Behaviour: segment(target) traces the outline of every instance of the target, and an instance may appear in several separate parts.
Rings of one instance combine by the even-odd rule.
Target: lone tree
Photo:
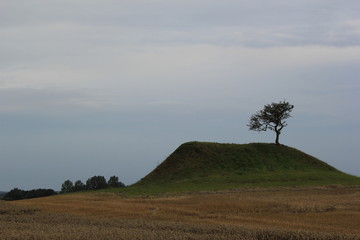
[[[279,145],[279,137],[283,128],[287,126],[285,119],[291,117],[290,113],[294,107],[291,103],[283,101],[278,103],[274,103],[265,105],[263,110],[259,111],[251,116],[250,121],[248,125],[250,130],[259,131],[265,131],[269,129],[276,132],[276,138],[275,143]]]

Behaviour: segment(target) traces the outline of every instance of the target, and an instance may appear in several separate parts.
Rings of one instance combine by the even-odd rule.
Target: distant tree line
[[[57,193],[52,189],[35,189],[27,191],[28,190],[23,190],[16,188],[13,189],[4,195],[2,199],[5,200],[10,201],[15,200],[19,200],[33,198],[45,197],[47,196],[56,195]]]
[[[82,191],[91,190],[96,190],[110,188],[118,188],[125,187],[125,184],[121,182],[117,176],[111,176],[107,182],[104,176],[95,176],[88,179],[85,184],[78,180],[74,183],[70,180],[66,180],[61,187],[61,193],[66,193]],[[26,199],[44,197],[54,195],[58,193],[52,189],[40,189],[26,190],[22,190],[18,188],[15,188],[10,191],[6,193],[1,191],[0,199],[9,201]]]
[[[121,182],[117,176],[111,176],[107,182],[104,176],[93,176],[87,180],[85,185],[81,180],[76,180],[74,184],[71,180],[67,180],[62,184],[61,189],[61,193],[68,193],[81,191],[92,190],[96,190],[110,188],[118,188],[125,187],[125,184]]]

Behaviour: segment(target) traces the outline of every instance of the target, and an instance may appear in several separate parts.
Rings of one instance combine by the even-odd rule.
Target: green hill
[[[328,185],[332,184],[353,185],[360,185],[360,178],[355,177],[341,172],[328,164],[298,150],[287,146],[263,143],[241,144],[229,144],[194,142],[189,142],[182,145],[177,149],[163,162],[155,169],[137,183],[129,187],[126,191],[130,191],[147,193],[189,191],[196,190],[212,190],[227,189],[246,186],[250,187],[257,186],[287,186],[310,185]]]

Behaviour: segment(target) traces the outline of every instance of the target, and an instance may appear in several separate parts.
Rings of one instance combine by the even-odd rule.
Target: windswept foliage
[[[248,125],[250,130],[260,131],[264,131],[271,130],[276,132],[276,138],[275,143],[279,145],[279,137],[281,133],[283,128],[287,126],[285,119],[291,117],[290,113],[294,107],[288,102],[283,101],[283,102],[269,104],[265,105],[263,110],[259,111],[251,116],[250,121]]]

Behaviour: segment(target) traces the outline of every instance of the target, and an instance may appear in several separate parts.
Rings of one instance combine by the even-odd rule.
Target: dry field
[[[280,239],[336,239],[360,239],[360,187],[347,187],[333,186],[331,187],[320,187],[256,189],[242,189],[230,191],[190,193],[179,196],[141,197],[127,197],[111,193],[87,193],[67,195],[12,202],[0,202],[0,239],[133,239]]]

